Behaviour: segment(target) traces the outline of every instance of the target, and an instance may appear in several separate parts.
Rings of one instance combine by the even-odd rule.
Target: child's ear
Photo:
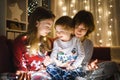
[[[40,22],[38,21],[36,21],[36,27],[38,27]]]
[[[71,30],[71,34],[74,35],[74,30]]]

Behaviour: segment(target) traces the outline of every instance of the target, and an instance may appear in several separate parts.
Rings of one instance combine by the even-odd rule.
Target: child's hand
[[[52,63],[52,61],[50,57],[49,56],[45,56],[45,58],[43,62],[44,65],[46,66]]]
[[[94,70],[98,68],[97,64],[98,62],[97,58],[96,60],[92,61],[88,66],[89,71],[90,70]]]
[[[70,70],[72,70],[76,68],[73,66],[69,66],[65,69]]]
[[[18,71],[17,70],[16,75],[18,75],[18,79],[16,80],[30,80],[31,77],[28,71]]]
[[[61,66],[62,65],[62,61],[60,61],[56,59],[54,59],[54,63],[55,62],[57,66]]]

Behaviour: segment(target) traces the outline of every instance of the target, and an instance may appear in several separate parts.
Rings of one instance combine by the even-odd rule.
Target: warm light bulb
[[[113,21],[113,19],[109,19],[112,21]]]
[[[101,31],[101,28],[99,28],[99,31]]]
[[[111,41],[111,38],[109,38],[109,41]]]
[[[109,14],[111,14],[110,10],[108,13]]]
[[[111,24],[109,27],[110,28],[112,28]]]
[[[88,3],[86,2],[88,1],[84,0],[84,3]]]
[[[99,32],[98,34],[97,32],[97,36],[100,36]]]
[[[98,2],[98,6],[99,5],[102,3]]]
[[[99,23],[99,21],[96,22]]]
[[[74,16],[71,16],[72,19]]]
[[[68,9],[64,6],[63,8],[62,6],[62,10],[65,11]]]
[[[98,17],[101,18],[101,16]]]
[[[85,10],[88,10],[88,6],[85,6]]]
[[[78,10],[73,10],[74,15],[77,11]]]
[[[110,31],[107,32],[110,37],[112,33],[111,31]]]
[[[70,7],[73,7],[73,4],[71,4]]]
[[[110,43],[107,43],[106,46],[110,46]]]
[[[67,12],[63,12],[63,15],[67,15]]]
[[[59,5],[62,6],[63,2],[61,1],[59,1]]]
[[[72,3],[75,3],[75,0],[72,0]]]
[[[104,41],[100,40],[98,41],[101,43]]]
[[[110,9],[111,8],[114,6],[110,5]]]
[[[42,43],[38,43],[38,46],[42,45],[40,44]]]

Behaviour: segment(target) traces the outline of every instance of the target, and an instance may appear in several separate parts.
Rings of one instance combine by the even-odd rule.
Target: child
[[[89,66],[89,67],[88,66],[88,62],[89,63],[93,53],[93,42],[89,39],[88,38],[89,34],[94,31],[95,26],[93,16],[91,12],[83,10],[80,10],[73,18],[73,25],[75,29],[74,33],[75,31],[75,36],[78,37],[81,41],[84,47],[85,55],[84,59],[82,63],[82,67],[87,67],[90,69],[93,68],[95,68],[90,65]]]
[[[118,67],[116,63],[114,62],[109,61],[105,61],[101,63],[98,63],[98,66],[95,65],[96,62],[97,64],[97,60],[94,61],[90,63],[90,59],[91,59],[93,52],[93,44],[91,40],[89,39],[88,38],[89,34],[94,31],[95,27],[94,20],[92,13],[88,11],[82,10],[80,11],[74,16],[73,21],[73,25],[75,28],[75,36],[79,38],[81,41],[84,47],[85,53],[85,57],[82,63],[82,67],[87,67],[87,65],[89,69],[95,69],[91,75],[90,73],[87,77],[86,75],[86,79],[84,76],[84,80],[108,80],[110,79],[106,79],[112,75],[110,74],[114,74],[116,75],[118,71]],[[78,77],[77,76],[78,80],[83,80],[83,78]],[[90,64],[88,65],[89,62]]]
[[[14,40],[14,62],[16,70],[16,74],[19,75],[20,80],[29,80],[31,77],[31,80],[35,80],[37,79],[42,80],[46,80],[50,79],[50,77],[48,73],[46,72],[43,61],[44,61],[46,53],[50,50],[51,50],[51,43],[50,39],[46,37],[51,30],[51,28],[54,22],[55,15],[50,11],[46,9],[41,7],[37,7],[34,12],[30,15],[28,27],[28,29],[27,33],[24,34],[18,37]]]
[[[84,47],[85,53],[85,57],[82,63],[82,66],[85,66],[83,67],[87,66],[90,61],[91,58],[93,53],[93,42],[89,39],[88,38],[89,34],[94,31],[95,27],[94,20],[92,13],[88,11],[82,10],[78,12],[73,18],[73,26],[75,27],[75,31],[73,32],[75,32],[75,36],[79,38],[81,41]]]
[[[71,80],[75,79],[75,77],[79,75],[80,76],[84,76],[85,73],[80,71],[83,71],[79,68],[84,58],[84,51],[81,43],[74,35],[73,37],[73,32],[74,30],[72,26],[72,20],[70,17],[66,16],[63,16],[61,17],[55,22],[55,26],[56,34],[58,39],[57,39],[54,41],[53,50],[51,54],[51,59],[52,59],[54,64],[49,64],[51,65],[47,66],[47,72],[52,76],[52,80],[66,80],[73,79]],[[68,74],[73,74],[72,76]]]

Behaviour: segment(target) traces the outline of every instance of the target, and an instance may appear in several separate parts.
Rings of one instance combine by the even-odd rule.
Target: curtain
[[[82,9],[92,12],[93,16],[94,16],[95,24],[96,27],[94,32],[91,34],[90,34],[89,38],[94,42],[94,46],[101,47],[107,47],[120,46],[120,34],[119,36],[120,30],[120,7],[119,3],[120,5],[120,0],[51,0],[51,8],[55,15],[56,15],[56,19],[60,17],[60,16],[67,15],[71,17],[72,17],[80,10],[84,10]],[[53,29],[53,34],[55,37],[55,32]]]

